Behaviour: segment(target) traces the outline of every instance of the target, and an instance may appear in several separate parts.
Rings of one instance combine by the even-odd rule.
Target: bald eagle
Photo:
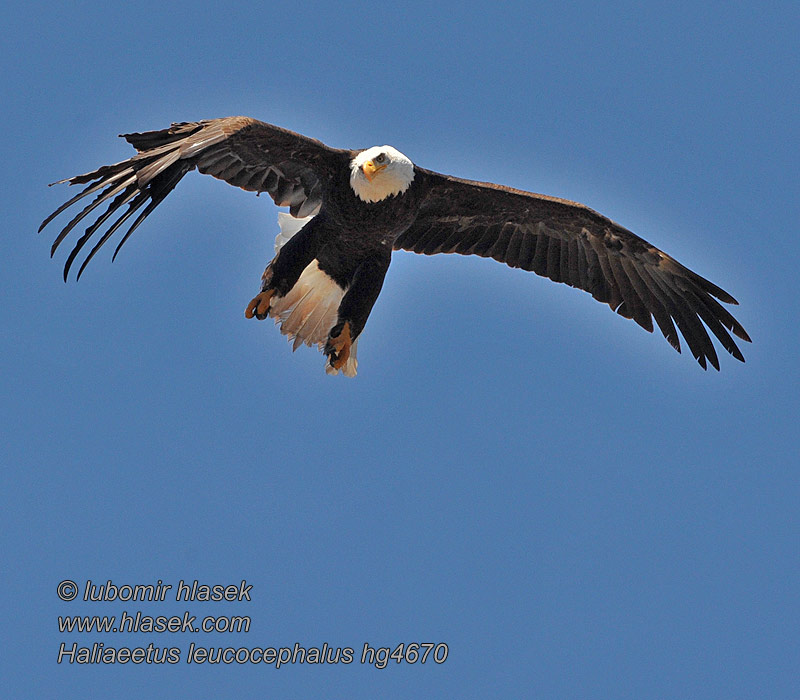
[[[108,206],[77,240],[64,266],[64,281],[77,255],[97,233],[96,241],[77,272],[78,279],[93,256],[127,220],[139,212],[117,246],[113,258],[132,233],[189,171],[196,169],[248,191],[267,192],[278,206],[289,206],[289,214],[280,213],[276,252],[263,274],[259,292],[246,307],[246,318],[273,317],[295,346],[316,344],[325,355],[328,374],[356,375],[356,344],[383,284],[394,249],[424,254],[451,253],[488,257],[583,290],[652,333],[654,320],[667,341],[680,353],[677,327],[701,367],[720,365],[707,328],[736,359],[745,361],[730,333],[750,343],[749,336],[737,320],[719,303],[738,304],[731,295],[625,228],[580,203],[492,184],[461,179],[422,169],[392,146],[377,146],[363,150],[334,149],[317,140],[245,116],[175,123],[168,129],[122,135],[138,152],[127,160],[60,181],[87,186],[43,221],[39,232],[59,214],[84,197],[97,194],[59,233],[51,248],[51,256],[75,226],[104,202]],[[100,235],[102,225],[119,212],[112,224]]]

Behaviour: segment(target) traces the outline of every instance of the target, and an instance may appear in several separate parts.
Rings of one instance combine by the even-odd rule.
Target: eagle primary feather
[[[623,227],[582,204],[502,186],[450,177],[415,166],[402,153],[388,146],[357,150],[333,149],[316,140],[245,116],[174,124],[169,129],[123,135],[138,152],[132,158],[60,182],[87,186],[44,220],[39,230],[81,199],[93,197],[62,229],[52,245],[51,256],[79,223],[102,206],[107,205],[75,243],[64,265],[65,281],[76,258],[90,240],[98,237],[78,270],[78,278],[94,255],[134,214],[138,214],[118,243],[114,258],[128,237],[193,168],[248,191],[267,192],[297,223],[282,221],[274,258],[263,277],[261,291],[248,308],[248,316],[273,316],[294,343],[318,344],[328,357],[327,370],[355,375],[355,345],[381,288],[394,248],[423,254],[454,253],[488,257],[586,291],[621,315],[652,331],[653,319],[668,342],[680,352],[679,330],[700,366],[720,367],[709,330],[734,358],[745,361],[732,336],[751,341],[741,324],[718,302],[736,304],[734,297]],[[111,219],[106,232],[97,233]]]

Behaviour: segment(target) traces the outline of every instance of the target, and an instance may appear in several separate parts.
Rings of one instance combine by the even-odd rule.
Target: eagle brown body
[[[138,214],[116,248],[114,256],[133,231],[189,171],[194,168],[249,191],[269,193],[278,206],[288,206],[292,216],[309,220],[287,241],[265,271],[260,292],[247,308],[248,317],[275,317],[295,343],[319,344],[328,357],[328,371],[355,375],[355,344],[378,296],[394,250],[402,249],[424,254],[455,253],[486,256],[584,290],[651,332],[654,320],[670,344],[680,352],[679,329],[696,359],[705,369],[707,361],[719,370],[718,359],[707,328],[736,359],[745,360],[729,332],[748,342],[747,332],[719,302],[737,304],[729,294],[618,224],[578,203],[491,184],[458,179],[417,167],[392,147],[375,147],[366,151],[333,149],[313,139],[243,116],[175,125],[166,130],[124,135],[139,153],[130,159],[62,182],[88,186],[47,218],[40,229],[82,197],[96,196],[56,237],[52,252],[84,217],[106,202],[108,206],[77,241],[65,264],[64,280],[78,254],[93,237],[98,237],[78,272],[126,221]],[[101,236],[98,230],[116,214],[120,215]]]

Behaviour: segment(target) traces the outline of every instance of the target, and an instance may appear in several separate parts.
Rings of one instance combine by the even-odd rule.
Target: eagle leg
[[[337,371],[345,366],[351,354],[351,348],[360,335],[369,316],[372,308],[380,292],[385,275],[391,261],[391,250],[383,247],[372,251],[360,261],[353,274],[348,288],[338,308],[338,321],[330,330],[324,352],[329,359],[330,368]]]
[[[323,223],[315,216],[307,223],[282,246],[276,256],[267,266],[262,277],[261,292],[251,300],[245,311],[246,318],[266,319],[269,314],[271,300],[273,295],[284,296],[294,287],[306,267],[314,260],[320,245],[320,232],[324,230]]]
[[[352,345],[352,339],[350,323],[346,321],[342,324],[338,324],[332,330],[330,334],[324,350],[325,355],[328,356],[330,365],[337,370],[341,369],[349,359]]]
[[[271,300],[276,291],[274,288],[260,293],[250,301],[245,311],[245,317],[249,319],[255,317],[260,320],[264,320],[268,317]]]

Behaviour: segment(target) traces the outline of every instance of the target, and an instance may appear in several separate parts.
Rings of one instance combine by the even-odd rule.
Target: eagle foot
[[[334,334],[338,326],[332,330],[325,347],[324,352],[329,358],[329,363],[333,368],[338,370],[342,368],[349,358],[352,344],[352,339],[350,326],[349,322],[345,322],[335,335]]]
[[[276,290],[272,290],[264,291],[260,293],[250,301],[245,311],[246,318],[251,318],[255,317],[260,320],[266,319],[269,315],[270,301]]]

